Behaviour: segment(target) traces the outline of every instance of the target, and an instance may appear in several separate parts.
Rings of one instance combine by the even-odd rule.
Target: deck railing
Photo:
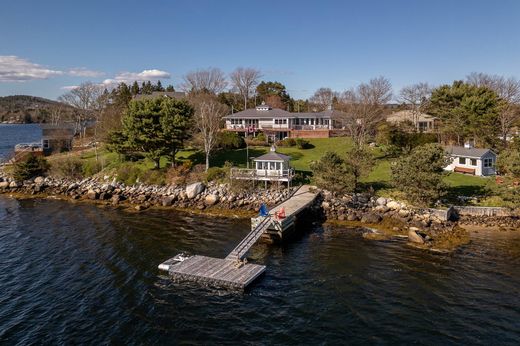
[[[283,180],[291,180],[294,176],[294,169],[278,170],[251,169],[250,169],[238,168],[231,168],[231,179],[240,179],[255,180],[259,179],[264,180],[270,180],[274,181]]]

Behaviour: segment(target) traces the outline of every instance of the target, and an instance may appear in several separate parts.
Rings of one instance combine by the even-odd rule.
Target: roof
[[[321,112],[311,113],[313,112],[300,113],[294,112],[290,112],[277,108],[268,108],[268,110],[260,110],[257,108],[267,107],[263,105],[256,108],[249,109],[228,115],[223,119],[252,118],[304,118],[308,117],[325,118],[329,118],[334,115],[339,114],[338,111],[334,111],[328,110]]]
[[[274,152],[270,152],[268,153],[256,158],[254,158],[254,161],[288,161],[290,160],[290,156],[289,156]]]
[[[387,117],[387,121],[390,122],[398,122],[409,121],[413,122],[413,112],[410,110],[401,110],[403,111],[394,112]],[[438,119],[437,118],[425,113],[418,113],[418,121],[432,121],[436,119]]]
[[[166,92],[154,91],[156,92],[152,92],[152,94],[139,94],[134,96],[134,99],[138,100],[147,99],[153,99],[161,97],[167,97],[175,99],[181,99],[186,97],[186,94],[183,92]]]
[[[447,146],[445,149],[448,154],[455,156],[460,156],[476,158],[480,158],[482,157],[489,152],[494,153],[492,154],[496,155],[491,149],[479,148],[467,148],[459,146]]]

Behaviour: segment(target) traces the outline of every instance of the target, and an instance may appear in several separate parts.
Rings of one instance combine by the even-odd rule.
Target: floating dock
[[[316,194],[311,191],[310,186],[304,185],[297,190],[291,197],[271,210],[268,216],[262,216],[252,219],[252,230],[229,254],[226,258],[222,259],[196,255],[179,259],[179,255],[170,259],[159,265],[159,269],[167,271],[174,281],[189,281],[214,286],[235,289],[244,289],[265,272],[266,266],[248,263],[243,260],[249,250],[262,236],[283,238],[284,233],[290,228],[294,228],[294,224],[297,216],[314,202]],[[276,216],[284,208],[286,217],[280,219]]]

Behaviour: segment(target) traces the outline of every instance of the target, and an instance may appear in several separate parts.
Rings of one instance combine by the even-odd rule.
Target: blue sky
[[[179,85],[183,74],[199,68],[218,67],[228,73],[238,66],[259,68],[263,73],[263,80],[275,80],[284,83],[292,97],[307,98],[320,86],[342,91],[381,74],[391,80],[396,94],[402,86],[423,81],[436,85],[463,78],[472,71],[520,77],[520,1],[439,0],[353,1],[263,1],[241,0],[141,1],[125,0],[54,1],[4,0],[0,12],[0,95],[27,94],[55,99],[66,91],[64,87],[76,85],[87,80],[98,82],[113,80],[160,78],[163,84]]]

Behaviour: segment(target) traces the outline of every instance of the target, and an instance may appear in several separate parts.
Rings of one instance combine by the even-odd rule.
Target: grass
[[[276,151],[291,156],[291,165],[304,176],[309,176],[311,163],[318,160],[328,151],[333,151],[343,156],[354,145],[349,137],[336,137],[334,138],[309,139],[311,146],[307,149],[299,149],[295,147],[278,147]],[[397,192],[392,188],[391,179],[391,159],[385,156],[381,148],[374,148],[375,164],[372,172],[361,180],[365,188],[371,187],[381,195],[386,196],[395,196]],[[444,180],[449,187],[449,198],[455,200],[457,196],[482,196],[486,194],[487,187],[491,186],[489,178],[478,177],[454,173],[449,173]],[[227,150],[216,151],[210,158],[210,166],[215,167],[223,167],[227,160],[237,167],[246,167],[248,155],[250,160],[255,157],[259,157],[269,151],[269,147],[251,147],[247,149]],[[103,149],[98,149],[98,159],[104,170],[116,170],[128,163],[122,163],[117,154],[109,152]],[[195,164],[205,164],[205,154],[197,149],[187,149],[179,152],[176,158],[180,161],[189,160]],[[154,167],[153,162],[147,159],[142,159],[132,163],[133,168],[139,171],[141,175],[149,174]],[[95,166],[95,152],[91,150],[77,154],[87,165]],[[164,169],[169,166],[168,159],[164,156],[161,160],[161,165]],[[58,157],[71,154],[60,154],[55,157]],[[484,203],[490,203],[489,196]]]

